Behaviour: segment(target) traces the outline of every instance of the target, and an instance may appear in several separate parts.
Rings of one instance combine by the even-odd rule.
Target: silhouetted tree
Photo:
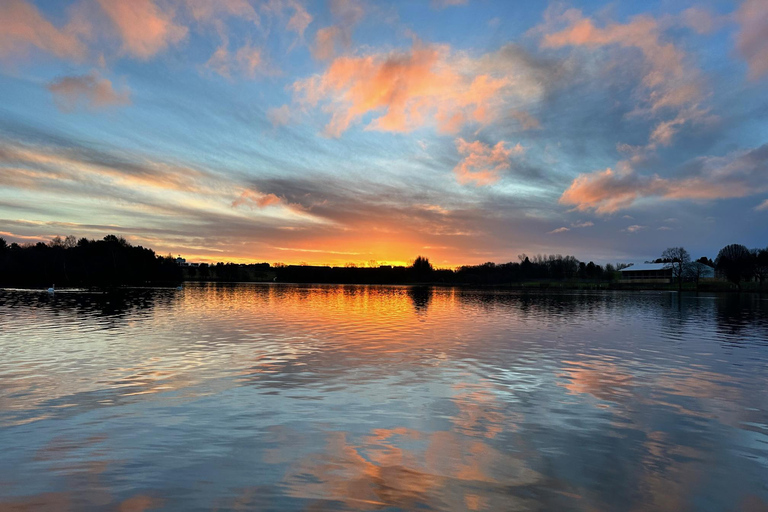
[[[673,277],[677,280],[679,290],[682,290],[682,284],[684,275],[687,267],[690,262],[690,255],[687,250],[682,247],[672,247],[666,249],[662,254],[662,259],[666,260],[665,268],[671,268]]]
[[[754,275],[758,278],[761,288],[768,273],[768,247],[763,249],[752,249]]]
[[[741,281],[745,278],[749,278],[753,272],[753,258],[751,253],[745,246],[738,244],[731,244],[721,249],[718,254],[716,260],[716,269],[730,281],[736,284],[740,291],[741,288]]]
[[[710,266],[698,260],[697,261],[688,263],[684,269],[684,276],[694,281],[697,292],[698,290],[700,280],[710,268]]]

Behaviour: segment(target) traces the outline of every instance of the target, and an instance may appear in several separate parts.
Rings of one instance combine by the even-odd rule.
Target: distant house
[[[188,265],[185,259],[180,256],[176,258],[176,262],[178,266],[183,267],[187,267]]]
[[[671,264],[667,263],[643,263],[639,264],[634,264],[620,270],[622,278],[620,282],[625,283],[650,284],[667,284],[674,281],[674,276]],[[712,279],[716,276],[713,268],[707,265],[700,263],[693,262],[688,264],[688,270],[684,276],[684,280],[693,280],[696,273],[693,265],[698,266],[700,279]]]
[[[673,276],[672,270],[668,264],[662,263],[642,263],[640,264],[634,264],[620,270],[622,283],[632,283],[645,284],[658,283],[667,284],[672,282]]]

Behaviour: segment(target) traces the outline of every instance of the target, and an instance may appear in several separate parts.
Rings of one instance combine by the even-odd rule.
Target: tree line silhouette
[[[101,240],[76,239],[71,236],[65,238],[57,237],[47,244],[41,242],[34,244],[20,245],[15,243],[9,244],[0,237],[0,286],[49,286],[53,284],[64,287],[170,285],[180,282],[183,278],[181,269],[172,257],[157,256],[152,249],[132,245],[123,238],[108,234]]]
[[[172,256],[157,255],[152,249],[130,244],[122,237],[107,235],[101,240],[94,240],[56,237],[48,243],[25,244],[9,243],[0,237],[0,286],[47,287],[54,283],[61,287],[97,287],[175,285],[185,280],[234,282],[239,281],[268,281],[301,283],[382,284],[431,283],[482,285],[508,285],[537,282],[543,287],[553,282],[574,282],[590,285],[610,285],[621,279],[620,271],[629,265],[620,263],[603,265],[580,261],[571,255],[519,255],[517,261],[498,264],[492,262],[449,269],[435,269],[427,257],[419,256],[408,266],[370,265],[362,268],[350,263],[343,267],[258,263],[252,264],[219,263],[215,265],[180,266]],[[732,244],[722,248],[714,262],[705,257],[692,262],[688,252],[682,247],[668,248],[656,262],[668,264],[681,289],[684,280],[698,282],[705,265],[714,266],[720,276],[734,283],[741,290],[741,282],[755,280],[762,286],[768,273],[768,248],[750,250],[740,244]]]

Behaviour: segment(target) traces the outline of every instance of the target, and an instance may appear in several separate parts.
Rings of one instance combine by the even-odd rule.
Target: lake
[[[431,510],[669,510],[768,510],[768,296],[684,294],[662,292],[589,292],[549,293],[417,287],[187,284],[183,290],[139,289],[108,293],[0,290],[0,510]]]

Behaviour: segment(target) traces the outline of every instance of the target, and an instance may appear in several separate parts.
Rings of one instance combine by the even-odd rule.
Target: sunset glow
[[[438,267],[512,261],[522,253],[569,253],[586,261],[643,261],[670,246],[686,246],[694,256],[714,256],[721,246],[734,242],[764,247],[768,227],[768,3],[763,0],[647,3],[462,1],[270,0],[2,0],[0,10],[0,235],[10,243],[47,242],[55,236],[101,238],[108,233],[194,262],[270,262],[342,265],[403,265],[424,254]]]

